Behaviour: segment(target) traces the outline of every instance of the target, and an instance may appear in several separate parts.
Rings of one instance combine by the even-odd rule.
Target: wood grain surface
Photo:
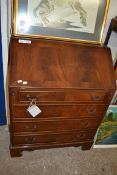
[[[104,48],[97,46],[76,43],[41,39],[35,39],[12,37],[10,42],[9,73],[9,84],[8,82],[9,94],[10,120],[10,152],[12,157],[21,156],[23,151],[29,151],[37,149],[48,148],[71,146],[82,146],[83,150],[91,149],[95,134],[99,126],[108,107],[116,89],[112,61],[111,53],[109,48]],[[34,118],[30,115],[27,109],[31,104],[32,102],[40,108],[42,112]],[[25,41],[30,40],[32,44],[19,43],[19,39]]]

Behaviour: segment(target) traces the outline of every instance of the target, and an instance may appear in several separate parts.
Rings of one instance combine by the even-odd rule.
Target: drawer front
[[[23,102],[30,101],[33,99],[37,100],[35,101],[46,102],[58,102],[65,101],[63,102],[73,101],[86,102],[90,101],[97,102],[105,102],[109,100],[110,99],[108,95],[105,91],[101,90],[91,90],[93,91],[87,90],[78,90],[64,91],[60,90],[62,91],[35,91],[37,92],[31,91],[20,91],[19,94],[19,102]]]
[[[59,117],[68,118],[79,118],[80,116],[82,117],[97,116],[101,117],[104,113],[106,111],[107,107],[106,105],[39,105],[39,109],[40,108],[42,112],[34,118],[30,115],[27,111],[28,106],[26,105],[13,105],[12,111],[12,115],[14,119],[19,118],[31,118],[35,119],[36,118],[55,118]]]
[[[75,120],[71,119],[62,119],[60,120],[50,120],[34,122],[25,122],[27,121],[21,122],[14,122],[13,125],[13,130],[15,133],[28,132],[52,132],[67,131],[78,130],[82,130],[82,129],[84,130],[90,128],[88,129],[93,128],[97,128],[99,123],[99,120],[97,119],[89,119],[79,120],[73,119]]]
[[[93,139],[95,132],[94,130],[89,130],[86,132],[72,132],[60,133],[56,134],[58,133],[49,134],[27,135],[17,135],[13,136],[13,144],[16,145],[21,145],[38,144],[43,144],[60,143],[69,143],[85,141]]]

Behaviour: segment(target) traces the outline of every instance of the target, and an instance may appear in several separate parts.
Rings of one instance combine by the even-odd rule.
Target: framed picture
[[[12,24],[13,22],[12,33],[14,35],[22,35],[34,37],[40,37],[50,39],[55,38],[53,39],[64,40],[70,40],[81,42],[86,42],[90,43],[99,44],[101,43],[105,24],[108,11],[109,5],[110,0],[75,0],[13,0],[13,17]]]
[[[117,147],[117,106],[115,105],[110,105],[107,111],[106,112],[106,113],[102,122],[97,133],[96,140],[94,147],[95,148],[100,148]]]

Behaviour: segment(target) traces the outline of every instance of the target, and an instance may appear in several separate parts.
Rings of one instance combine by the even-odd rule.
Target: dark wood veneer
[[[82,150],[90,149],[93,143],[94,136],[106,110],[112,98],[116,88],[115,83],[111,54],[109,48],[102,48],[98,46],[89,45],[76,43],[59,41],[39,39],[22,38],[16,37],[11,37],[10,46],[9,69],[9,81],[8,85],[9,89],[10,117],[10,140],[11,138],[10,152],[12,157],[21,156],[24,150],[31,151],[37,149],[70,146],[82,146]],[[27,112],[27,108],[32,100],[36,101],[37,106],[39,106],[42,111],[39,115],[34,118]],[[18,43],[19,39],[25,40],[30,39],[32,44],[24,44]],[[18,83],[18,80],[27,81],[27,84]]]

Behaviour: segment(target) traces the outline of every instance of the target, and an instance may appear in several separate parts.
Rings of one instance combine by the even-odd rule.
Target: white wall
[[[7,0],[3,0],[5,1],[1,1],[1,25],[2,39],[3,56],[3,64],[4,78],[4,83],[6,87],[6,77],[7,69],[8,55],[8,39],[7,24]]]
[[[3,64],[4,80],[5,94],[5,98],[8,98],[6,97],[7,95],[7,91],[6,84],[7,76],[8,60],[8,50],[10,29],[11,21],[10,23],[11,19],[11,0],[1,0],[1,24],[2,40],[2,50],[3,60]],[[8,103],[7,99],[6,102],[6,113],[9,117]],[[8,117],[7,118],[7,123],[9,123],[8,118]]]
[[[3,53],[3,62],[4,78],[4,83],[6,88],[6,78],[7,72],[8,56],[8,51],[9,37],[10,29],[11,13],[11,0],[2,0],[1,3],[1,16],[2,26],[1,24],[2,30],[1,28],[2,32],[2,37]],[[111,19],[117,15],[117,0],[110,0],[110,6],[108,15],[107,20],[107,21],[104,33],[103,42],[104,40],[106,35]],[[114,33],[113,32],[110,40],[109,45],[111,47],[113,59],[114,61],[115,56],[117,53],[117,34]]]

